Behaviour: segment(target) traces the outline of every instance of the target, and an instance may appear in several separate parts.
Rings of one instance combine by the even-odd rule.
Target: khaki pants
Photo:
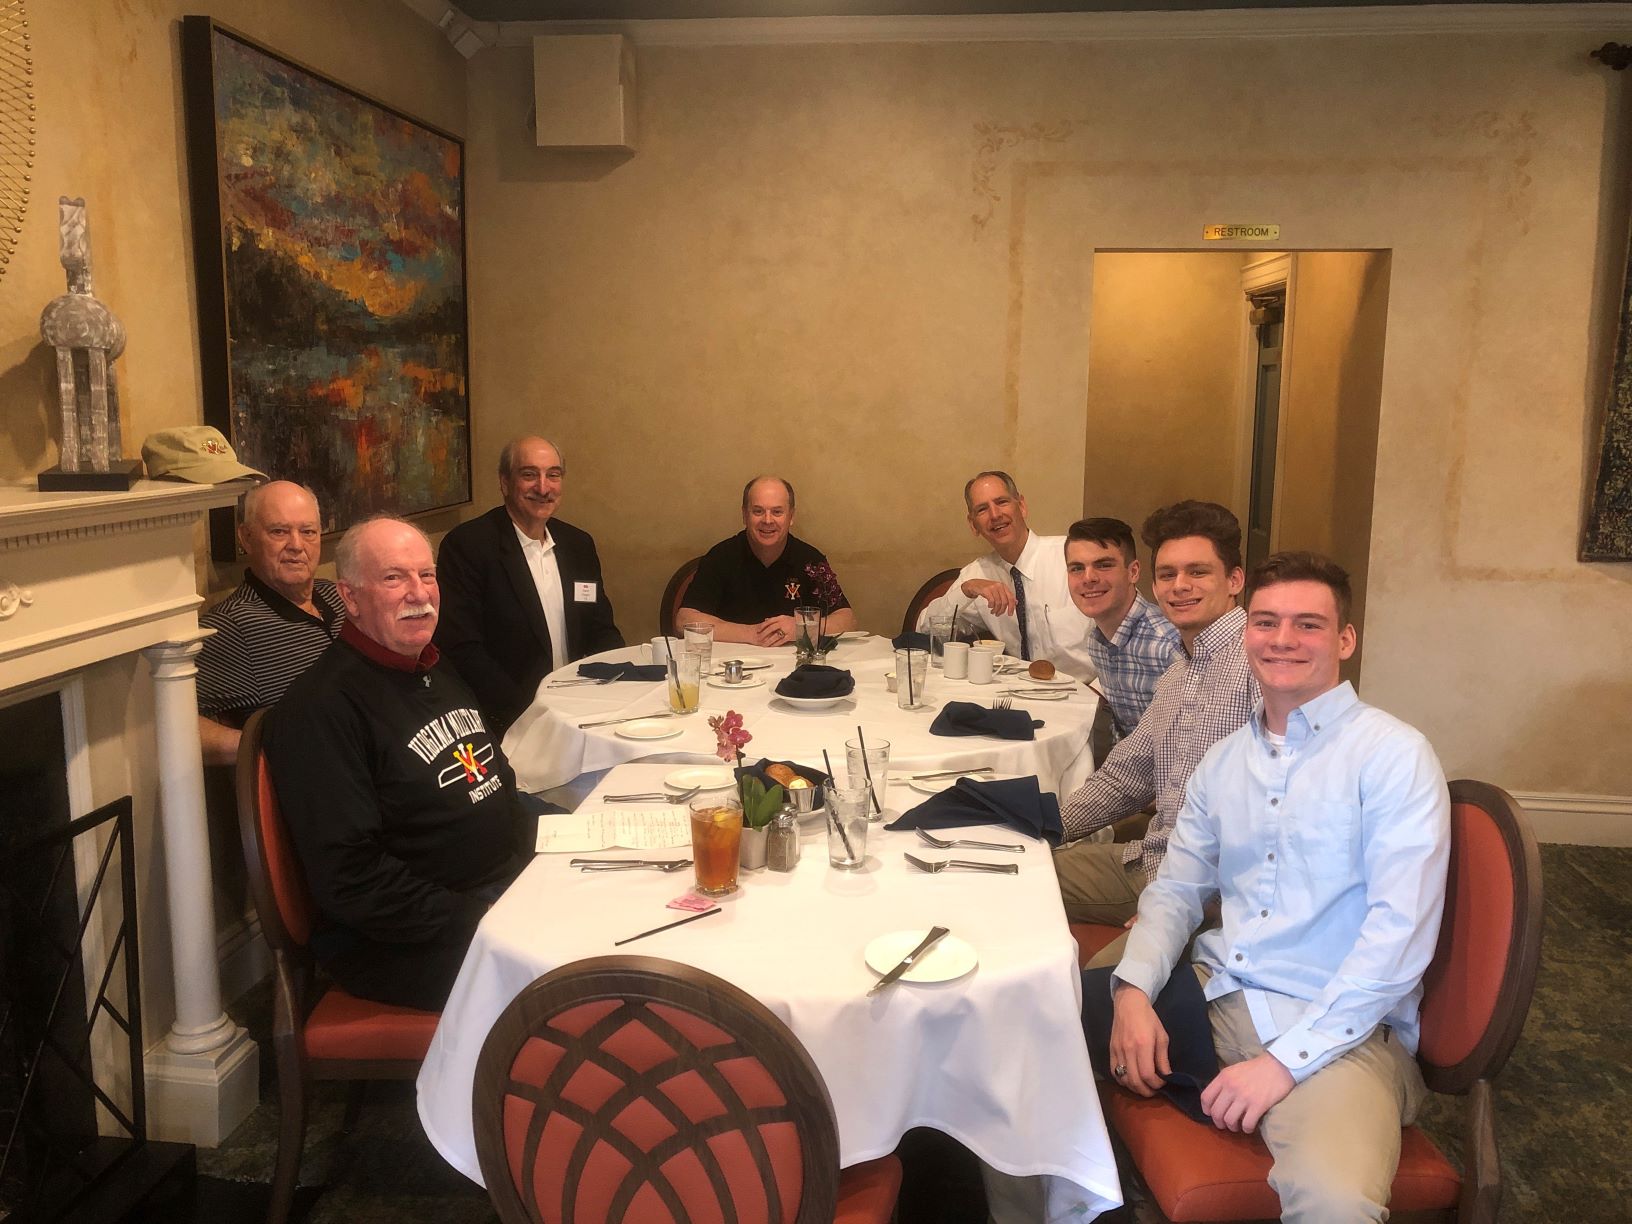
[[[1137,913],[1139,896],[1148,882],[1137,862],[1124,865],[1122,857],[1127,845],[1108,842],[1077,841],[1054,850],[1053,860],[1067,916],[1071,921],[1120,926]]]
[[[1275,1161],[1268,1179],[1282,1203],[1282,1220],[1302,1224],[1341,1224],[1351,1221],[1383,1221],[1388,1218],[1387,1201],[1399,1158],[1401,1127],[1414,1121],[1426,1091],[1416,1059],[1380,1027],[1363,1043],[1317,1071],[1266,1113],[1258,1128]],[[1244,1061],[1263,1053],[1243,995],[1238,990],[1209,1004],[1215,1049],[1222,1066]]]

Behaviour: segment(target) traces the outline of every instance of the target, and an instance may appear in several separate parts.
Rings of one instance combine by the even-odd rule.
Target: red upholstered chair
[[[1526,815],[1504,790],[1479,781],[1461,780],[1450,783],[1452,848],[1445,911],[1436,954],[1425,978],[1419,1059],[1429,1089],[1466,1097],[1462,1177],[1427,1136],[1413,1126],[1403,1130],[1400,1162],[1391,1193],[1391,1220],[1452,1220],[1464,1224],[1490,1224],[1497,1219],[1501,1175],[1493,1119],[1492,1084],[1516,1044],[1530,1004],[1539,962],[1542,908],[1540,856]],[[1142,1098],[1108,1085],[1100,1090],[1108,1122],[1168,1221],[1271,1221],[1279,1216],[1281,1204],[1266,1180],[1273,1161],[1260,1139],[1196,1124],[1162,1098]]]
[[[684,598],[695,576],[702,557],[692,557],[680,567],[669,580],[661,597],[658,624],[660,633],[666,635],[680,635],[680,629],[677,623],[678,612],[684,604]]]
[[[817,1069],[794,1035],[763,1005],[715,975],[673,962],[638,956],[605,956],[571,963],[536,980],[503,1011],[484,1043],[474,1078],[474,1130],[482,1175],[503,1224],[674,1224],[723,1219],[745,1224],[885,1223],[892,1216],[901,1180],[901,1163],[892,1156],[840,1171],[834,1108]]]
[[[903,617],[901,633],[914,632],[920,616],[927,605],[948,591],[961,570],[954,568],[941,571],[930,578],[921,586],[909,602]]]
[[[281,815],[261,745],[264,710],[253,715],[245,727],[239,749],[236,778],[239,823],[250,888],[264,935],[273,956],[274,992],[273,1043],[279,1082],[279,1141],[267,1224],[282,1224],[288,1217],[297,1181],[306,1120],[308,1082],[315,1080],[413,1079],[418,1073],[439,1018],[438,1014],[361,1000],[333,986],[317,994],[312,957],[306,947],[313,924],[312,904]]]
[[[1095,954],[1126,932],[1126,928],[1122,926],[1082,922],[1070,922],[1069,926],[1070,932],[1078,946],[1079,954],[1079,966],[1085,967]]]

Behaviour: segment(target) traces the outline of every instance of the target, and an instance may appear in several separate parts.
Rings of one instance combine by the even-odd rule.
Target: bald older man
[[[432,1011],[444,1005],[478,921],[525,864],[518,851],[528,825],[517,800],[513,773],[471,690],[431,644],[441,603],[431,546],[419,529],[398,519],[376,518],[349,529],[336,550],[338,586],[348,618],[333,646],[295,682],[267,718],[264,747],[272,778],[317,914],[309,947],[343,989],[359,997]]]
[[[197,687],[204,758],[209,765],[231,765],[235,759],[242,727],[252,712],[278,702],[295,678],[327,649],[345,620],[342,602],[333,582],[316,577],[322,528],[318,500],[308,488],[286,481],[275,481],[252,489],[244,495],[238,539],[248,558],[242,585],[200,617],[201,625],[216,631],[204,641],[199,654]]]
[[[436,640],[475,692],[492,728],[500,736],[532,702],[541,679],[551,671],[583,657],[625,645],[605,589],[594,539],[586,532],[556,517],[567,470],[558,447],[542,437],[521,437],[502,449],[497,470],[503,505],[452,529],[442,540],[437,564],[443,602]]]
[[[792,484],[781,477],[766,475],[753,478],[744,488],[741,507],[744,531],[715,545],[702,559],[687,593],[672,630],[690,623],[712,624],[716,641],[788,647],[795,642],[794,608],[819,605],[826,614],[827,632],[836,634],[857,627],[855,615],[824,553],[791,534],[796,500]]]

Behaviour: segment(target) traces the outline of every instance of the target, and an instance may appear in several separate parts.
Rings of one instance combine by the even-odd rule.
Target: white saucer
[[[905,778],[910,788],[925,794],[933,795],[951,788],[960,780],[960,776],[937,779],[921,780]],[[960,775],[978,782],[1010,780],[1023,776],[1008,773]],[[898,774],[891,781],[902,780]]]
[[[775,699],[797,709],[810,710],[824,710],[831,709],[844,702],[853,700],[856,694],[852,693],[840,696],[809,698],[799,698],[777,695]]]
[[[730,691],[751,689],[763,686],[765,682],[764,677],[750,672],[741,682],[733,683],[726,681],[723,677],[711,676],[707,678],[707,684],[711,687]]]
[[[933,983],[952,980],[970,972],[978,965],[978,955],[972,945],[957,936],[949,934],[944,936],[921,956],[898,980],[902,982]],[[866,965],[881,976],[887,973],[917,946],[928,933],[928,929],[913,929],[893,932],[877,937],[868,944],[864,952]]]
[[[670,738],[682,734],[684,727],[669,719],[642,719],[625,724],[615,728],[615,734],[620,737],[632,740],[658,740]]]
[[[874,636],[870,631],[862,630],[850,630],[836,635],[839,641],[851,641],[858,642],[867,640]]]
[[[729,660],[741,661],[745,668],[750,667],[763,668],[774,661],[761,656],[726,653],[715,657],[711,657],[711,667],[717,669],[722,667],[723,663]]]
[[[726,766],[688,766],[671,772],[664,777],[663,784],[670,789],[682,791],[696,788],[703,791],[712,791],[728,788],[734,785],[735,779],[732,769]]]

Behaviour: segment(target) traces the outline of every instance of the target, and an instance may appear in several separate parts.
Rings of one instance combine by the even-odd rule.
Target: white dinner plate
[[[955,935],[947,934],[923,954],[898,980],[904,982],[932,983],[952,980],[971,972],[978,965],[978,956],[973,946]],[[928,929],[912,929],[893,932],[874,938],[863,951],[866,964],[881,976],[887,973],[917,946],[928,933]]]
[[[745,690],[763,686],[765,682],[763,676],[749,672],[741,682],[731,683],[720,676],[709,676],[706,683],[712,687],[725,690]]]
[[[961,779],[957,777],[923,780],[909,778],[906,779],[910,788],[925,794],[937,794],[954,786]],[[1010,773],[960,775],[976,782],[1011,780],[1023,776]],[[899,774],[892,780],[900,780]]]
[[[776,700],[783,702],[794,708],[814,711],[831,709],[854,698],[854,692],[840,696],[801,698],[777,695]]]
[[[858,642],[867,640],[874,636],[870,631],[856,629],[843,632],[835,636],[841,641],[851,641]]]
[[[679,791],[694,789],[709,791],[724,789],[733,786],[735,781],[733,770],[726,766],[689,766],[669,772],[663,779],[664,787]]]
[[[660,719],[642,719],[627,723],[615,728],[615,734],[620,737],[632,740],[660,740],[680,735],[685,728],[672,720]]]

